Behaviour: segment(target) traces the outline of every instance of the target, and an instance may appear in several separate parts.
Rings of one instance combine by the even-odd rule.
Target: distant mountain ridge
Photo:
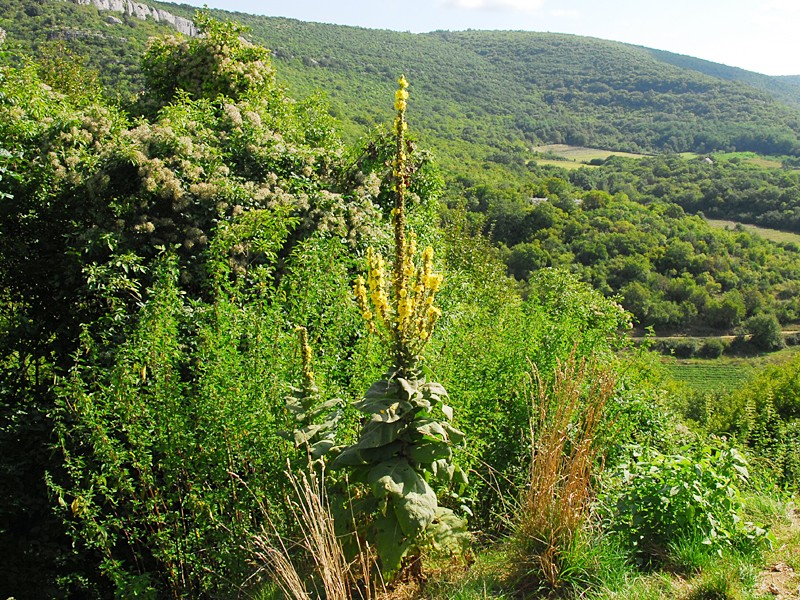
[[[272,48],[278,62],[278,73],[299,90],[324,89],[343,114],[358,114],[370,124],[386,120],[390,107],[382,112],[375,108],[389,90],[394,76],[402,71],[411,77],[417,91],[418,123],[436,136],[491,146],[495,155],[542,143],[564,143],[638,152],[672,152],[735,149],[780,154],[800,153],[800,98],[785,81],[742,71],[737,80],[735,72],[725,72],[725,76],[708,74],[713,63],[678,65],[677,55],[658,55],[656,51],[626,44],[572,35],[528,32],[473,31],[414,34],[303,22],[287,19],[235,15],[252,28],[252,38]]]
[[[392,121],[391,97],[398,74],[405,73],[411,81],[414,101],[409,115],[423,141],[453,164],[522,164],[533,145],[562,143],[647,153],[726,150],[749,150],[767,154],[800,155],[800,77],[771,77],[668,52],[592,38],[562,34],[491,31],[436,32],[417,34],[306,22],[290,19],[211,10],[211,15],[240,22],[251,28],[250,39],[271,48],[280,80],[298,97],[321,91],[329,98],[332,113],[341,119],[347,137],[362,136],[370,127]],[[149,35],[164,34],[177,23],[187,29],[196,8],[186,5],[124,0],[5,0],[0,7],[0,27],[34,50],[48,39],[49,31],[101,31],[102,38],[67,39],[103,74],[105,82],[126,93],[135,92],[139,81],[138,59]],[[110,13],[123,16],[124,25],[110,25]]]
[[[743,82],[770,93],[779,99],[795,105],[800,106],[800,75],[790,76],[770,76],[689,56],[672,53],[667,51],[644,48],[658,59],[673,65],[693,70],[726,80]]]

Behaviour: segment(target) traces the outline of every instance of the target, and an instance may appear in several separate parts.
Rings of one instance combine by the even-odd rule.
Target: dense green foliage
[[[720,159],[702,158],[687,160],[674,156],[661,156],[632,160],[616,157],[608,160],[601,168],[589,173],[572,174],[571,178],[579,185],[585,186],[587,181],[592,188],[603,189],[612,193],[622,191],[638,202],[647,203],[662,199],[679,205],[687,212],[694,214],[701,212],[710,218],[718,218],[751,223],[782,230],[800,231],[800,171],[760,168],[737,159]]]
[[[731,331],[750,316],[766,311],[785,323],[796,321],[800,314],[794,289],[800,270],[800,256],[793,245],[784,248],[743,231],[724,231],[711,228],[702,218],[687,216],[679,206],[661,199],[639,197],[640,202],[630,200],[624,189],[638,196],[635,184],[607,186],[604,182],[615,179],[612,173],[582,170],[573,173],[572,183],[559,177],[548,177],[536,185],[521,190],[476,186],[466,190],[470,209],[486,215],[486,230],[504,246],[509,273],[522,280],[544,267],[567,267],[606,295],[617,295],[624,307],[633,313],[641,326],[654,326],[658,331],[691,329]],[[630,181],[633,173],[621,172],[619,180]],[[614,196],[604,190],[611,186]],[[632,162],[632,171],[641,163]]]
[[[708,552],[719,552],[727,545],[752,546],[765,535],[765,531],[741,520],[742,508],[741,489],[746,483],[749,476],[746,461],[738,451],[732,448],[703,446],[699,448],[685,447],[680,454],[663,454],[657,451],[637,449],[632,460],[618,465],[615,475],[618,487],[610,489],[604,501],[612,529],[632,551],[638,561],[646,564],[665,559],[679,546],[697,544]]]
[[[800,411],[798,388],[800,381],[800,360],[796,357],[785,363],[767,367],[734,392],[721,398],[710,397],[706,401],[707,405],[698,418],[710,431],[720,434],[735,435],[764,461],[757,466],[770,472],[782,484],[794,488],[800,480],[800,429],[797,424]]]

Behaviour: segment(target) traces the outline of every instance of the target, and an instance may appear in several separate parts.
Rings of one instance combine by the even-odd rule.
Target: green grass
[[[670,357],[663,358],[664,363],[671,377],[677,382],[683,383],[693,390],[704,393],[732,389],[745,382],[758,370],[770,364],[775,364],[783,362],[793,357],[800,350],[797,346],[787,348],[777,352],[750,357],[723,357],[716,359],[678,359]]]
[[[733,388],[749,379],[753,372],[753,367],[746,362],[731,362],[723,359],[699,361],[695,359],[679,360],[671,359],[667,366],[668,372],[675,381],[685,384],[692,389],[699,392],[710,392]]]
[[[795,243],[800,244],[800,234],[761,227],[755,225],[745,224],[741,224],[744,229],[750,232],[760,236],[768,240],[778,243]],[[707,219],[708,224],[714,228],[723,229],[735,229],[738,224],[736,222],[727,220]]]
[[[726,160],[735,159],[739,159],[744,162],[760,167],[777,169],[782,168],[782,162],[780,159],[773,157],[759,155],[753,152],[731,152],[727,153],[716,153],[712,156],[716,159]]]

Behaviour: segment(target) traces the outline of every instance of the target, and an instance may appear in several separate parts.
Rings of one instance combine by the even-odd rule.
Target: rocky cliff
[[[198,33],[194,24],[191,20],[176,16],[166,11],[152,7],[146,4],[129,0],[69,0],[78,5],[92,5],[100,10],[116,12],[135,17],[144,20],[149,17],[158,22],[163,22],[167,23],[179,32],[189,36],[194,36]]]

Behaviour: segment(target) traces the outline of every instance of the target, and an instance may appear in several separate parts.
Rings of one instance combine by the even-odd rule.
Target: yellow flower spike
[[[407,88],[409,84],[408,83],[404,75],[400,75],[402,76],[398,79],[399,86],[403,89]]]
[[[355,295],[360,307],[364,308],[363,307],[367,305],[367,295],[364,278],[362,276],[358,276],[354,285],[354,291]]]
[[[294,329],[298,334],[300,343],[302,362],[302,366],[303,374],[306,386],[310,387],[314,385],[315,376],[312,367],[312,351],[309,342],[307,328],[299,326]]]

